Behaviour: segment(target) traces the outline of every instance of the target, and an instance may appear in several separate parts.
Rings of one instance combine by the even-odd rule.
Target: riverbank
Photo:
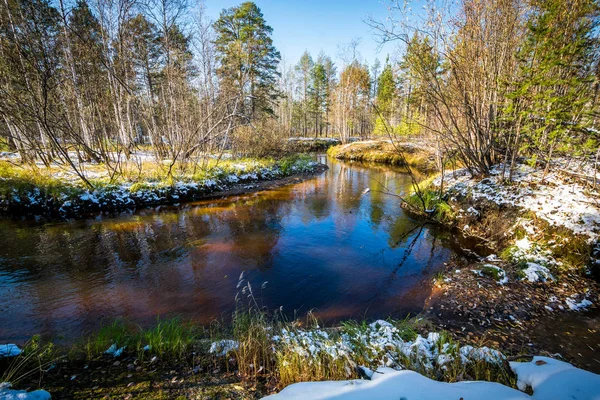
[[[433,172],[435,169],[435,161],[433,157],[434,150],[424,144],[420,145],[415,145],[411,143],[395,143],[385,140],[369,140],[367,141],[358,141],[342,145],[330,147],[327,152],[328,155],[337,159],[347,161],[357,161],[388,164],[388,165],[405,166],[405,160],[409,167],[415,168],[424,173]],[[402,152],[403,156],[400,155],[398,149]]]
[[[95,188],[91,189],[72,176],[68,177],[58,171],[19,169],[5,162],[0,165],[0,213],[11,216],[43,217],[50,219],[80,218],[100,213],[112,213],[139,208],[174,204],[203,199],[214,198],[266,189],[288,184],[324,171],[327,167],[316,162],[310,156],[290,156],[281,159],[237,160],[222,160],[196,172],[177,175],[168,179],[163,179],[151,174],[140,175],[137,179],[126,178],[115,182],[107,182],[106,178],[98,176],[92,181]]]
[[[501,175],[506,170],[500,165],[494,167],[488,177],[473,177],[464,169],[448,172],[443,179],[434,175],[424,180],[425,203],[430,214],[416,213],[436,220],[458,234],[477,239],[481,247],[465,249],[470,259],[447,262],[435,279],[436,283],[423,312],[439,328],[449,330],[463,340],[486,338],[494,346],[508,352],[525,351],[535,354],[541,351],[559,354],[578,366],[600,372],[600,362],[596,353],[600,347],[598,335],[600,328],[600,288],[598,284],[600,265],[600,192],[593,186],[594,173],[590,163],[558,160],[549,174],[520,163],[513,173],[512,183]],[[422,207],[422,202],[413,195],[406,197],[415,208],[405,207],[409,213]],[[367,147],[349,146],[358,160],[364,158]],[[444,196],[439,197],[441,185]]]
[[[514,361],[529,362],[533,353],[525,351],[503,352],[488,346],[490,341],[483,338],[457,339],[453,332],[439,329],[428,319],[416,318],[399,321],[345,322],[335,328],[321,328],[316,320],[285,322],[266,312],[252,308],[238,310],[230,326],[217,323],[204,327],[189,324],[177,319],[163,321],[152,327],[144,329],[119,321],[67,348],[57,348],[34,340],[24,347],[17,357],[0,359],[0,381],[11,381],[15,389],[31,391],[41,387],[55,398],[89,399],[94,398],[161,399],[184,398],[214,399],[218,398],[253,399],[277,392],[294,383],[312,381],[358,379],[357,383],[375,380],[373,371],[383,368],[414,371],[415,379],[429,379],[423,394],[429,394],[433,381],[450,383],[475,380],[485,382],[495,382],[526,398],[531,389],[521,383],[527,380],[515,367]],[[600,376],[586,373],[593,382],[598,381]],[[543,358],[545,363],[556,364],[551,358]]]
[[[521,164],[514,170],[512,183],[504,179],[502,165],[495,166],[488,177],[472,177],[464,170],[450,171],[444,178],[445,200],[440,200],[447,210],[445,223],[464,234],[482,238],[488,250],[467,265],[449,264],[437,279],[436,288],[429,301],[427,314],[445,328],[455,331],[459,336],[486,337],[508,349],[526,348],[533,353],[541,349],[560,354],[571,362],[596,372],[600,371],[600,362],[598,358],[600,322],[600,289],[598,284],[600,215],[600,194],[585,177],[591,174],[579,162],[578,169],[564,168],[544,175],[543,171]],[[439,177],[433,181],[432,190],[438,190],[443,180]]]

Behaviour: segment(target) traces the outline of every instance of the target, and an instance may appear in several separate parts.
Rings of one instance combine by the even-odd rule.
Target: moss
[[[503,278],[503,274],[501,270],[500,269],[489,266],[483,266],[481,270],[481,273],[485,276],[493,278],[495,280],[499,280]]]

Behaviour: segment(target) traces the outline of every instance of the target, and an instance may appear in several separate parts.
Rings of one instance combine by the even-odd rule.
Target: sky
[[[361,38],[358,48],[362,61],[372,65],[376,57],[383,63],[387,54],[393,52],[395,46],[387,44],[379,50],[375,35],[364,21],[370,16],[378,20],[384,20],[388,14],[386,6],[386,0],[253,0],[261,10],[267,23],[273,28],[273,38],[274,44],[287,64],[295,64],[306,49],[315,59],[322,50],[336,61],[340,52],[339,45],[347,44],[354,38]],[[205,4],[208,17],[217,20],[222,9],[238,5],[244,0],[206,0]]]

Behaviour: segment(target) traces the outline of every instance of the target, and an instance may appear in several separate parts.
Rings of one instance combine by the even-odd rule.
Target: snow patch
[[[517,376],[518,380],[517,385],[520,390],[526,390],[527,387],[531,387],[534,393],[530,398],[544,400],[563,399],[586,400],[596,400],[600,399],[600,375],[576,368],[568,363],[557,360],[547,357],[535,356],[531,362],[511,362],[510,367]]]
[[[44,390],[37,390],[32,392],[28,392],[24,390],[15,390],[11,389],[11,383],[5,382],[0,384],[0,400],[47,400],[51,399],[51,394]]]
[[[593,303],[587,299],[584,299],[578,303],[574,295],[565,300],[565,302],[571,311],[582,311],[593,305]]]
[[[425,377],[413,371],[398,371],[388,368],[380,368],[373,375],[372,380],[359,380],[312,382],[294,384],[287,387],[277,394],[265,397],[265,399],[276,400],[322,400],[329,399],[362,400],[372,399],[385,400],[414,399],[425,400],[458,399],[515,400],[529,399],[530,397],[516,390],[497,383],[481,382],[469,382],[447,383],[435,381]]]
[[[214,354],[217,356],[226,356],[230,352],[239,349],[239,342],[232,340],[225,339],[216,342],[212,342],[208,353]]]
[[[0,344],[0,358],[3,357],[11,357],[18,356],[22,352],[20,348],[17,345],[13,344]]]

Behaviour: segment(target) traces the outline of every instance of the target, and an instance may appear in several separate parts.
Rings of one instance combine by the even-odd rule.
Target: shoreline
[[[112,185],[94,190],[68,187],[59,195],[45,193],[38,186],[21,193],[0,195],[0,217],[9,218],[22,218],[51,220],[83,219],[101,215],[111,216],[126,211],[132,211],[161,206],[175,206],[196,201],[214,199],[256,192],[303,181],[321,173],[329,168],[325,165],[299,158],[285,169],[281,168],[282,161],[255,172],[236,171],[226,176],[206,178],[202,181],[182,180],[169,185],[155,184],[148,182],[141,184],[145,186],[137,190],[133,184]]]
[[[594,337],[600,329],[600,286],[598,279],[600,272],[600,243],[598,239],[598,226],[592,217],[598,213],[589,208],[593,202],[583,196],[584,190],[577,188],[578,181],[564,182],[560,174],[549,174],[545,186],[540,183],[536,170],[521,166],[515,175],[516,185],[506,188],[492,170],[491,177],[470,178],[453,171],[446,173],[445,188],[449,188],[445,200],[439,199],[443,213],[430,215],[403,204],[405,212],[441,225],[447,229],[484,244],[485,250],[466,249],[475,259],[471,261],[456,261],[447,263],[435,279],[434,288],[424,307],[423,316],[430,319],[437,327],[451,331],[456,338],[469,341],[486,339],[496,348],[511,352],[526,350],[535,354],[542,352],[564,356],[571,363],[600,373],[600,360],[595,354],[600,344]],[[569,215],[571,210],[579,212],[582,220],[591,221],[584,224],[572,222],[578,218]],[[435,196],[440,179],[433,179],[431,193]],[[577,193],[580,198],[568,195],[561,185]],[[569,207],[563,210],[559,205],[563,201],[569,201]]]

